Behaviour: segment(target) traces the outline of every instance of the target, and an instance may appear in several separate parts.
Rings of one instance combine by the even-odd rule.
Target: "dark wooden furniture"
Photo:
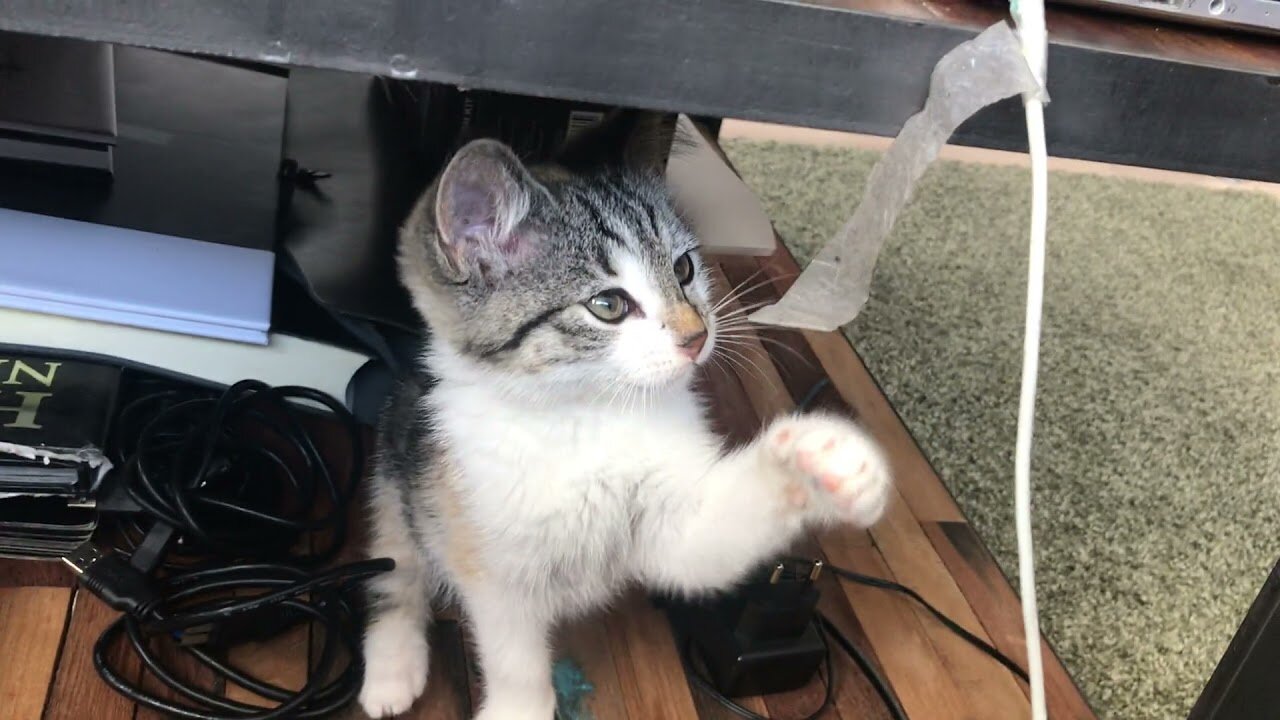
[[[58,4],[36,0],[5,0],[0,3],[0,29],[80,37],[285,64],[318,66],[664,110],[892,135],[923,103],[931,68],[942,54],[1006,15],[1005,0],[686,0],[541,0],[537,2],[416,0],[166,0],[83,0]],[[1230,35],[1054,6],[1049,15],[1051,38],[1047,130],[1051,154],[1259,180],[1280,180],[1280,44],[1269,38]],[[985,110],[958,131],[956,142],[1007,149],[1025,150],[1025,131],[1016,99]]]
[[[1273,720],[1280,712],[1280,562],[1270,574],[1189,716],[1189,720]]]

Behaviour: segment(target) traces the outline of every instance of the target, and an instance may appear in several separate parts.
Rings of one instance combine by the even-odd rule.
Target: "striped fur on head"
[[[704,329],[710,335],[704,351],[692,360],[705,361],[714,345],[714,320],[710,317],[709,278],[698,254],[696,238],[674,208],[658,164],[642,151],[641,128],[613,123],[566,149],[563,162],[527,167],[505,146],[493,140],[478,140],[461,149],[421,200],[402,232],[399,259],[401,276],[433,334],[433,340],[475,364],[503,373],[592,388],[617,382],[652,388],[686,376],[692,362],[679,346]],[[593,315],[584,304],[601,291],[623,290],[634,309],[622,322],[609,323]],[[682,283],[677,274],[677,262],[687,254],[693,263],[693,279]]]

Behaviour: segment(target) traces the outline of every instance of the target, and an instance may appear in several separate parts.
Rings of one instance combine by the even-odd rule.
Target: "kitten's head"
[[[399,260],[401,276],[438,342],[477,365],[529,386],[556,385],[604,395],[612,388],[625,395],[628,388],[650,389],[681,381],[710,356],[715,340],[708,276],[692,232],[674,211],[650,130],[636,114],[621,114],[566,148],[554,163],[527,167],[506,146],[491,140],[478,140],[461,149],[422,199],[402,232]]]

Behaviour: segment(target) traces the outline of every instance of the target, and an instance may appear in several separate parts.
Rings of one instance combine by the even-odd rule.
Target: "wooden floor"
[[[704,383],[714,399],[714,421],[734,443],[749,439],[763,420],[792,409],[825,375],[831,382],[816,398],[815,407],[856,415],[886,448],[896,476],[897,494],[885,520],[868,532],[841,530],[816,538],[800,550],[824,557],[829,563],[908,584],[965,627],[1025,665],[1017,597],[854,352],[839,333],[768,331],[736,349],[735,367],[710,369]],[[68,719],[116,720],[157,717],[111,693],[95,675],[90,657],[92,644],[113,614],[89,594],[78,592],[59,565],[0,561],[0,716],[5,720]],[[909,600],[885,591],[828,579],[823,581],[822,608],[879,666],[909,716],[917,720],[1012,720],[1029,717],[1027,687],[1006,670],[956,637]],[[597,720],[717,720],[735,717],[688,685],[664,616],[639,595],[627,598],[611,612],[565,629],[559,650],[582,666],[594,687],[589,708]],[[432,669],[427,693],[409,717],[437,720],[465,719],[476,701],[475,672],[468,660],[466,630],[447,610],[432,631]],[[749,304],[778,297],[798,270],[782,248],[767,259],[721,259],[718,264],[724,285],[751,288],[740,300]],[[311,641],[304,628],[264,646],[239,649],[233,659],[277,683],[298,685],[304,680]],[[869,684],[848,658],[836,652],[837,692],[831,719],[876,720],[889,716]],[[1052,719],[1071,720],[1095,717],[1051,651],[1045,670]],[[821,701],[821,688],[816,684],[799,692],[744,701],[754,711],[779,718],[802,718]]]

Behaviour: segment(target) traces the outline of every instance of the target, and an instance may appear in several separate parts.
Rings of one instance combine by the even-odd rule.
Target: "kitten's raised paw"
[[[801,477],[812,491],[828,498],[840,517],[862,526],[874,524],[882,514],[890,493],[890,473],[881,451],[867,433],[846,419],[823,415],[803,415],[780,420],[771,427],[765,440],[767,450],[780,462]],[[795,497],[797,490],[791,489],[790,494]]]
[[[371,718],[386,718],[405,713],[425,689],[428,673],[428,647],[425,638],[417,628],[397,628],[393,622],[371,627],[364,643],[365,674],[358,700],[365,713]]]

